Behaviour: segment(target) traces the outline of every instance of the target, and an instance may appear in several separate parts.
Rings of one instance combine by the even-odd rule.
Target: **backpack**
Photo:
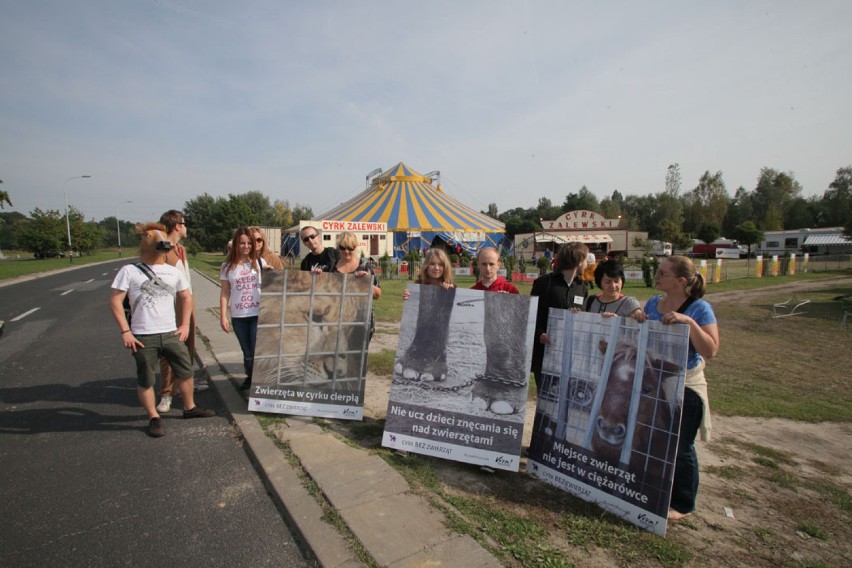
[[[134,265],[148,277],[155,285],[159,286],[170,293],[173,297],[176,295],[176,291],[171,287],[161,281],[148,266],[140,262],[134,263]],[[130,304],[129,293],[125,295],[123,302],[123,308],[128,326],[129,328],[131,325],[131,319],[133,310],[141,299],[141,294],[135,299],[132,305]]]

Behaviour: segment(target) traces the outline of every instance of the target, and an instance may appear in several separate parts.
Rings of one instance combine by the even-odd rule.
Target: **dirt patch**
[[[432,466],[449,493],[489,495],[509,509],[516,509],[551,530],[547,542],[563,551],[565,560],[579,566],[665,565],[774,567],[779,566],[852,566],[852,526],[850,522],[852,481],[852,426],[848,423],[808,423],[782,419],[714,416],[713,441],[697,444],[702,473],[697,512],[683,521],[670,523],[666,539],[681,546],[693,555],[692,559],[678,561],[637,558],[591,542],[575,542],[563,518],[566,511],[587,510],[591,507],[523,473],[484,473],[476,467],[435,459]],[[755,290],[710,294],[707,299],[714,304],[747,302],[751,305],[794,293],[806,299],[808,291],[852,285],[852,279],[848,278],[801,282]],[[384,419],[390,390],[390,378],[368,375],[365,400],[365,417]],[[369,349],[372,353],[396,349],[398,327],[382,321]],[[528,402],[524,444],[528,446],[535,401]]]

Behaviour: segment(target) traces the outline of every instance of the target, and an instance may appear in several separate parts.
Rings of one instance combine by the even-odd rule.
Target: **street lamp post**
[[[120,231],[120,227],[118,213],[118,205],[116,208],[116,223],[117,229],[118,251],[118,256],[121,257],[122,255],[122,251]],[[132,203],[132,200],[128,200],[120,203],[119,206],[125,204]]]
[[[74,176],[66,179],[63,185],[63,190],[65,198],[65,213],[66,219],[67,241],[69,260],[69,262],[73,262],[72,245],[70,229],[70,223],[68,203],[67,188],[66,189],[67,182],[76,179],[84,179],[91,178],[91,175],[82,175],[80,176]]]

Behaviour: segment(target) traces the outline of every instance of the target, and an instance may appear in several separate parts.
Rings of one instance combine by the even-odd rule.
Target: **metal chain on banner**
[[[527,384],[523,381],[515,381],[506,379],[487,377],[482,374],[477,374],[475,377],[464,383],[453,386],[437,386],[432,382],[421,381],[416,379],[393,378],[392,384],[399,384],[419,386],[421,389],[442,392],[456,392],[469,387],[479,381],[484,381],[500,383],[510,387],[522,388]]]

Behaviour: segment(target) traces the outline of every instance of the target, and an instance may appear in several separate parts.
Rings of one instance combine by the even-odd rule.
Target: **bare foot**
[[[681,520],[687,517],[693,513],[682,513],[670,508],[668,512],[668,520],[672,521],[676,521]]]

